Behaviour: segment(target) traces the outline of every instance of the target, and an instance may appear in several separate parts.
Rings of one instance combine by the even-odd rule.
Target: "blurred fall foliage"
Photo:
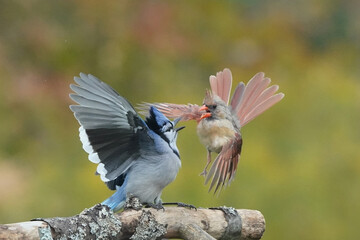
[[[89,162],[78,137],[78,124],[68,107],[71,102],[68,96],[73,76],[80,72],[91,73],[109,84],[135,105],[143,101],[152,102],[201,103],[208,84],[208,77],[227,66],[233,71],[234,82],[247,81],[257,72],[264,71],[287,97],[243,129],[244,145],[236,180],[217,197],[208,193],[199,174],[206,160],[206,151],[195,135],[195,123],[184,123],[188,127],[179,135],[178,144],[182,159],[182,167],[176,180],[163,191],[163,201],[181,201],[204,207],[225,205],[240,208],[259,209],[264,215],[268,226],[263,239],[350,239],[359,235],[360,164],[359,142],[360,70],[360,2],[334,0],[306,1],[168,1],[54,1],[35,0],[31,1],[1,1],[0,9],[0,223],[24,221],[37,217],[70,216],[107,198],[111,193],[94,173],[95,165]]]

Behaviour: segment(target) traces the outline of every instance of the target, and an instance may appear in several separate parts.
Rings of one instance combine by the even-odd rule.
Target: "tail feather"
[[[102,202],[103,205],[107,205],[109,208],[115,212],[123,208],[125,204],[126,198],[125,188],[126,184],[125,184],[118,188],[117,190],[114,194],[107,199]]]
[[[220,97],[227,105],[229,103],[231,87],[232,85],[232,75],[231,71],[227,68],[226,68],[222,71],[217,73],[216,76],[211,75],[209,79],[210,85],[213,93]]]

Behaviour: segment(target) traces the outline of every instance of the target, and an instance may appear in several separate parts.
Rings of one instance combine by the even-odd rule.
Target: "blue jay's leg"
[[[207,150],[207,163],[203,171],[203,172],[200,173],[200,175],[206,176],[207,174],[207,168],[211,161],[211,151],[209,150]]]
[[[157,210],[161,210],[165,211],[165,209],[162,203],[158,203],[156,204],[152,203],[148,203],[144,206],[148,208],[150,207],[153,208]]]
[[[117,189],[115,193],[107,199],[102,202],[103,205],[107,205],[109,208],[115,212],[123,208],[125,204],[126,198],[126,193],[125,188],[127,184],[127,178],[125,178],[125,180],[121,187],[117,187]]]
[[[193,206],[195,205],[189,204],[188,204],[180,202],[167,202],[165,203],[161,203],[164,205],[177,205],[179,207],[188,207],[189,209],[193,209],[197,210],[197,207]]]
[[[165,210],[164,208],[161,200],[160,197],[158,197],[154,199],[154,203],[146,203],[146,206],[144,207],[151,207],[158,210],[162,209],[164,212]]]

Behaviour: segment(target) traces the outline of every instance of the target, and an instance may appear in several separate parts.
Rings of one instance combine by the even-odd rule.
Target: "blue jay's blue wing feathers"
[[[179,154],[176,144],[177,132],[184,127],[174,128],[179,119],[172,122],[154,107],[149,108],[149,116],[145,121],[141,119],[129,102],[109,86],[92,75],[86,75],[81,73],[80,78],[76,77],[74,79],[77,85],[69,85],[74,92],[70,97],[80,105],[69,106],[80,124],[80,137],[84,149],[89,155],[89,160],[97,164],[97,172],[108,187],[116,192],[102,203],[117,211],[123,207],[127,196],[133,195],[139,198],[142,203],[150,203],[161,204],[160,196],[163,188],[174,180],[181,165]]]
[[[132,111],[134,113],[136,113],[134,109],[130,103],[124,98],[121,96],[113,89],[108,85],[90,74],[86,75],[87,74],[80,73],[80,78],[76,77],[74,79],[77,84],[82,87],[88,90],[91,90],[90,93],[91,94],[97,95],[103,98],[102,100],[106,99],[112,102],[112,104],[118,105],[118,100],[122,100],[120,106]]]
[[[71,85],[70,87],[76,93],[69,96],[80,105],[71,105],[70,107],[81,126],[79,130],[84,149],[89,155],[89,160],[98,164],[97,171],[103,181],[108,183],[109,188],[115,189],[115,185],[122,184],[125,173],[131,166],[135,160],[139,158],[141,152],[140,139],[144,137],[143,135],[148,135],[149,128],[136,112],[130,103],[109,86],[92,75],[86,75],[81,73],[80,78],[76,77],[74,79],[78,85]]]

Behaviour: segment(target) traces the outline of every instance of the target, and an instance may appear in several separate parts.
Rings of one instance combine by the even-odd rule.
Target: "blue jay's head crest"
[[[150,115],[146,118],[146,123],[150,129],[159,134],[159,133],[167,131],[169,129],[174,127],[174,124],[159,111],[154,107],[152,105],[149,111]]]
[[[184,127],[177,128],[177,129],[173,127],[178,123],[179,119],[174,120],[174,122],[171,121],[167,118],[159,111],[154,107],[152,105],[149,111],[149,115],[146,119],[146,123],[150,129],[160,136],[162,139],[168,143],[170,147],[177,156],[179,156],[179,152],[176,145],[177,134],[179,130],[183,129]]]

